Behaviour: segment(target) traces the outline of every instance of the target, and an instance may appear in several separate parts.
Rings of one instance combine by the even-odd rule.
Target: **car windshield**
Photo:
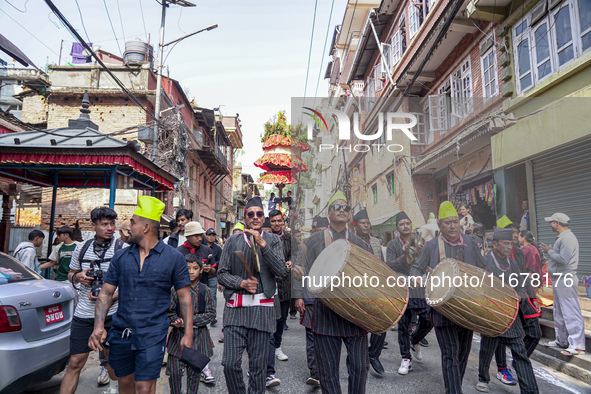
[[[22,264],[12,257],[2,253],[0,253],[0,285],[4,284],[30,280],[41,279],[41,277]]]

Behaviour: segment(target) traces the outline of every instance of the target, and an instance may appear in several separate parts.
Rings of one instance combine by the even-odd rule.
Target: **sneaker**
[[[484,382],[478,382],[478,383],[476,386],[476,390],[480,392],[487,392],[488,394],[489,390],[488,383]]]
[[[383,345],[383,349],[388,349],[389,343],[386,341],[384,341]]]
[[[97,382],[99,386],[102,386],[107,384],[110,383],[110,376],[109,378],[107,367],[103,367],[105,366],[101,367],[101,371],[98,377]]]
[[[311,376],[306,380],[306,384],[312,386],[320,386],[320,383],[318,378],[315,378]]]
[[[211,384],[215,383],[216,379],[215,378],[212,374],[210,369],[208,368],[204,368],[200,375],[200,381],[206,384]]]
[[[406,359],[406,358],[402,360],[400,368],[398,369],[398,373],[402,375],[406,375],[410,372],[408,371],[412,371],[412,364],[410,359]]]
[[[269,375],[266,379],[266,386],[267,388],[274,387],[280,385],[281,381],[273,375]]]
[[[421,347],[422,346],[415,345],[411,345],[411,349],[413,352],[413,356],[416,360],[421,361],[423,358]]]
[[[290,314],[290,319],[297,319],[297,314]]]
[[[278,360],[282,361],[286,361],[288,360],[288,356],[284,354],[281,348],[282,347],[280,347],[275,350],[275,356]]]
[[[383,365],[381,363],[378,358],[374,358],[370,357],[370,364],[375,373],[379,375],[383,375],[385,372]]]
[[[429,342],[424,338],[420,341],[420,345],[424,347],[428,347],[429,346]]]
[[[289,328],[286,322],[284,324],[284,330],[289,330]]]
[[[512,376],[509,370],[505,368],[504,369],[500,369],[497,374],[497,378],[503,383],[509,385],[516,385],[517,383],[515,379]]]
[[[552,340],[554,341],[551,341],[543,343],[544,346],[551,347],[558,347],[566,349],[567,347],[568,346],[563,346],[559,344],[557,340]]]

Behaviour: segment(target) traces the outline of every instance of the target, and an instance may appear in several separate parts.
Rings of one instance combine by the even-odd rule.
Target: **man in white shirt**
[[[549,255],[548,272],[551,276],[553,284],[553,296],[554,300],[553,309],[556,340],[548,342],[545,346],[555,346],[566,348],[562,353],[569,356],[585,353],[585,329],[578,296],[578,282],[577,271],[579,260],[579,244],[576,237],[569,228],[570,217],[563,213],[556,213],[549,217],[545,218],[554,232],[558,233],[554,246],[541,243],[540,249]]]
[[[35,248],[41,247],[43,243],[45,236],[43,232],[39,230],[34,230],[29,233],[28,237],[28,241],[21,242],[14,251],[13,256],[20,262],[26,266],[30,269],[37,273],[41,272],[39,261],[38,261]]]

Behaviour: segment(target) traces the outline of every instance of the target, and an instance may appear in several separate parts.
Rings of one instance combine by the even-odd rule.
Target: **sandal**
[[[580,350],[572,348],[567,348],[561,352],[561,354],[569,356],[573,356],[582,354],[586,353],[582,350]]]

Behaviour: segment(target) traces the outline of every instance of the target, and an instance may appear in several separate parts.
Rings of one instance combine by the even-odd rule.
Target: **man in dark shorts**
[[[192,347],[193,339],[193,316],[191,308],[190,278],[186,262],[182,254],[159,239],[159,224],[165,205],[155,198],[148,196],[139,196],[138,206],[131,219],[131,236],[128,242],[131,246],[120,251],[115,255],[96,304],[94,330],[89,341],[89,346],[95,350],[101,350],[106,339],[110,352],[109,363],[118,379],[120,393],[129,394],[137,392],[146,393],[155,393],[156,381],[159,377],[164,355],[169,322],[167,314],[170,304],[170,289],[174,286],[178,296],[182,317],[185,324],[185,333],[180,342],[180,347]],[[113,318],[112,328],[108,334],[105,328],[107,311],[112,302],[112,297],[118,287],[119,295],[119,311]]]
[[[60,394],[74,393],[77,387],[80,374],[88,358],[91,348],[87,345],[94,326],[94,311],[97,298],[91,292],[94,279],[88,271],[92,270],[101,270],[106,273],[110,267],[110,262],[117,247],[121,247],[122,243],[117,242],[113,237],[116,227],[117,212],[105,206],[91,210],[91,219],[95,232],[94,238],[76,246],[70,261],[70,270],[67,277],[79,291],[79,300],[76,306],[70,332],[70,361],[60,388]],[[106,311],[105,328],[109,330],[111,323],[111,317],[117,310],[117,293],[114,293],[112,306]],[[108,358],[108,352],[105,348],[105,354]]]

